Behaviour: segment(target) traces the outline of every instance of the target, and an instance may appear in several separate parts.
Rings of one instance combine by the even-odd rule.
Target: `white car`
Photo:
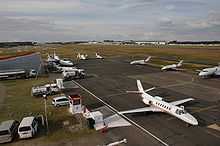
[[[61,97],[57,97],[53,98],[52,103],[55,107],[64,106],[65,106],[69,105],[69,101],[68,97],[64,96],[59,96]]]
[[[19,136],[20,139],[29,138],[33,137],[35,134],[36,136],[36,134],[38,130],[38,125],[37,121],[35,117],[31,116],[32,117],[27,117],[23,118],[18,128],[18,132]]]

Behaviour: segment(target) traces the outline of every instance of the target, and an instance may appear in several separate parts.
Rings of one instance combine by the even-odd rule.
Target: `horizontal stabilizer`
[[[126,93],[137,94],[142,94],[144,92],[136,91],[126,91]]]
[[[150,88],[146,90],[144,90],[144,92],[148,92],[155,89],[157,87],[154,87]]]
[[[173,70],[178,71],[185,71],[187,69],[177,68],[173,68]]]

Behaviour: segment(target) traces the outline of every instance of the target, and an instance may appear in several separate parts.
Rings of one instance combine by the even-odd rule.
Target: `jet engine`
[[[184,110],[184,106],[180,106],[180,108]]]
[[[152,104],[152,101],[145,99],[142,100],[145,104],[150,105]]]
[[[155,98],[162,101],[164,99],[162,97],[156,96],[155,97]]]

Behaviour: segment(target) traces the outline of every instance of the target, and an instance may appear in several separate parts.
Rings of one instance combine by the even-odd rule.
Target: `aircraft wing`
[[[141,108],[130,110],[118,112],[121,114],[127,114],[134,113],[147,112],[161,112],[163,111],[158,108],[154,107],[143,107],[145,108]]]
[[[195,100],[192,98],[188,98],[186,99],[180,100],[172,102],[169,103],[176,106],[184,103],[190,101]]]
[[[187,69],[179,68],[172,68],[173,70],[180,71],[185,71]]]

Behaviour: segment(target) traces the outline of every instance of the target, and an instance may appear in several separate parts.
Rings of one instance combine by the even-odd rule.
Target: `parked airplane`
[[[147,92],[152,90],[155,88],[151,88],[147,90],[144,90],[140,81],[141,80],[137,80],[137,83],[138,91],[126,91],[129,93],[141,94],[142,100],[146,105],[150,105],[147,107],[136,109],[126,111],[118,112],[121,114],[137,113],[142,112],[164,112],[176,117],[181,120],[189,124],[194,125],[198,125],[198,121],[190,114],[186,111],[184,110],[184,106],[182,106],[178,107],[177,105],[183,104],[183,103],[194,100],[193,98],[189,98],[181,100],[170,102],[169,103],[163,100],[163,98],[158,96],[152,96],[147,93]]]
[[[73,62],[69,60],[65,59],[60,59],[59,56],[58,57],[54,51],[53,57],[52,55],[51,57],[48,53],[48,57],[47,61],[50,62],[58,64],[62,66],[73,66]]]
[[[198,75],[201,77],[206,78],[204,77],[216,76],[220,76],[220,65],[218,66],[217,66],[210,68],[206,68],[200,71]]]
[[[73,66],[73,62],[69,60],[65,59],[60,59],[59,63],[60,63],[61,66]]]
[[[96,55],[96,59],[104,59],[102,56],[97,53],[94,55]]]
[[[182,69],[177,69],[182,66],[183,60],[181,60],[178,64],[174,64],[168,65],[162,67],[161,70],[180,70]]]
[[[48,56],[47,62],[56,62],[56,61],[52,55],[51,57],[49,53]]]
[[[59,55],[58,57],[55,52],[55,50],[53,56],[53,57],[56,61],[60,61]]]
[[[144,60],[139,60],[131,61],[130,64],[143,65],[147,64],[147,63],[151,58],[151,56],[150,56]]]
[[[74,67],[64,67],[56,66],[59,71],[62,72],[68,70],[74,70],[78,68]]]
[[[77,55],[77,59],[84,60],[86,60],[88,56],[87,54],[82,54],[78,53]]]

